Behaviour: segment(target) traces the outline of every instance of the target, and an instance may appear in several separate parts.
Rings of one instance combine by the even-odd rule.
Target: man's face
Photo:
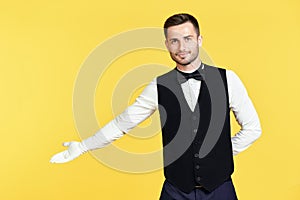
[[[188,65],[198,58],[199,54],[199,48],[202,44],[202,37],[197,35],[196,31],[192,23],[188,22],[179,25],[173,26],[172,26],[167,29],[167,35],[166,39],[165,44],[170,53],[171,58],[177,63],[184,66]]]

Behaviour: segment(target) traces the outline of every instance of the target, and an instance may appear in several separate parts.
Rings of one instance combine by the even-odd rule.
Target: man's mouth
[[[188,55],[188,52],[180,52],[175,54],[178,55],[176,56],[184,57]]]

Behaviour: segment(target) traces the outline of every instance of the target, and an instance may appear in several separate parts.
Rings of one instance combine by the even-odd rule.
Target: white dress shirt
[[[90,150],[101,148],[109,144],[115,140],[121,137],[153,114],[158,108],[158,103],[156,77],[154,78],[136,99],[134,103],[128,107],[125,111],[107,124],[92,136],[83,141],[84,145]],[[226,74],[228,87],[229,103],[230,108],[233,112],[236,119],[241,128],[231,139],[233,150],[233,156],[247,149],[254,141],[258,139],[261,134],[261,129],[259,119],[255,109],[251,101],[243,84],[237,75],[231,70],[226,70]],[[196,80],[191,78],[181,85],[185,98],[191,110],[194,110],[197,102],[197,98],[199,95],[201,85],[201,81]],[[191,71],[183,71],[186,73],[191,73],[196,70]]]

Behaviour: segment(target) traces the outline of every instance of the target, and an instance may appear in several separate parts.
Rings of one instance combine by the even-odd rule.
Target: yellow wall
[[[203,46],[217,65],[234,70],[244,82],[259,114],[264,134],[251,148],[235,157],[235,171],[233,178],[239,198],[243,200],[276,199],[300,199],[300,164],[299,157],[300,147],[299,121],[299,65],[300,25],[299,2],[295,0],[249,1],[232,0],[224,1],[205,1],[201,0],[187,1],[165,1],[153,0],[148,2],[135,0],[123,1],[34,1],[28,1],[11,1],[1,2],[0,11],[0,51],[1,123],[0,130],[1,134],[0,199],[6,200],[25,199],[70,199],[74,200],[85,199],[158,199],[163,181],[163,174],[161,170],[143,174],[134,174],[117,171],[103,165],[91,156],[87,154],[72,162],[61,165],[50,164],[49,159],[55,153],[65,149],[59,145],[64,141],[80,139],[73,120],[72,101],[72,94],[76,77],[84,60],[97,45],[114,35],[124,31],[146,27],[161,27],[165,19],[172,14],[179,12],[188,12],[196,16],[199,20],[204,40]],[[128,71],[137,64],[150,63],[152,57],[137,55],[128,55],[130,59],[124,57],[124,61],[115,64],[127,66]],[[108,106],[97,103],[96,108],[106,108],[105,112],[96,111],[99,122],[107,122],[112,118]],[[152,55],[156,62],[173,64],[166,53],[159,54]],[[114,84],[113,79],[106,79],[106,85]],[[232,131],[237,131],[238,127],[235,123]],[[102,98],[97,91],[96,99]],[[120,145],[129,138],[123,138]],[[143,152],[143,144],[139,149]]]

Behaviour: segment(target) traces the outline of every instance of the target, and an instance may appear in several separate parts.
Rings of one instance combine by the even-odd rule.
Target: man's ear
[[[198,37],[198,41],[199,47],[202,46],[202,42],[203,40],[202,35],[199,35]]]

